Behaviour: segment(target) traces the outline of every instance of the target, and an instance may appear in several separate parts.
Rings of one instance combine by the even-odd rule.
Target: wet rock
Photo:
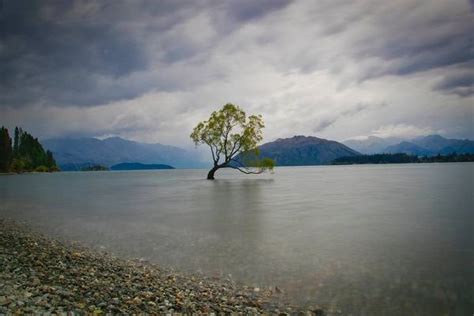
[[[0,270],[0,314],[67,314],[71,313],[99,315],[108,314],[160,314],[169,313],[198,314],[278,314],[278,311],[288,311],[288,314],[297,314],[298,310],[271,300],[271,293],[283,293],[279,288],[253,287],[238,286],[231,278],[211,278],[203,276],[181,274],[164,269],[147,262],[121,260],[102,253],[93,252],[77,244],[65,244],[33,232],[23,225],[0,218],[0,263],[5,263]],[[318,311],[312,310],[313,315],[325,315]],[[310,315],[310,311],[304,311],[304,315]]]
[[[11,300],[4,296],[0,296],[0,306],[2,306],[9,305],[11,301]]]

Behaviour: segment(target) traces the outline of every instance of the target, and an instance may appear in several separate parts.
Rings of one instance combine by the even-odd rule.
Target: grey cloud
[[[312,130],[316,133],[320,132],[324,130],[336,122],[338,118],[336,117],[332,117],[334,118],[329,118],[323,119],[317,122],[315,126],[314,126]]]
[[[468,97],[474,95],[474,64],[470,64],[472,65],[467,65],[463,72],[457,73],[451,75],[447,75],[439,82],[434,86],[434,89],[449,94],[454,94],[463,97]]]
[[[362,103],[359,103],[355,105],[342,110],[338,112],[333,110],[328,116],[318,120],[314,126],[313,125],[312,131],[316,133],[323,131],[334,124],[339,120],[346,117],[354,116],[359,113],[369,109],[375,107],[385,106],[385,104],[375,104],[371,105]]]
[[[472,122],[466,120],[472,89],[468,84],[466,67],[472,67],[472,14],[467,0],[413,1],[380,2],[375,0],[266,1],[161,1],[139,0],[130,1],[98,0],[45,1],[6,0],[0,12],[0,110],[6,123],[35,127],[38,135],[89,134],[121,134],[150,140],[161,135],[173,140],[187,139],[187,132],[198,119],[203,119],[216,107],[228,101],[240,104],[250,112],[263,113],[267,121],[266,137],[297,133],[315,133],[330,138],[364,135],[378,126],[403,123],[426,126],[462,135],[472,135]],[[440,98],[439,94],[450,94],[450,98]],[[391,105],[380,104],[384,99]]]
[[[131,2],[57,1],[50,2],[32,1],[8,1],[4,3],[0,16],[1,44],[0,57],[0,104],[18,107],[38,103],[43,103],[56,106],[73,105],[85,106],[103,104],[111,101],[134,98],[151,89],[151,84],[138,87],[123,82],[126,77],[134,73],[147,70],[150,65],[150,60],[143,39],[130,31],[135,21],[140,19],[144,12],[151,14],[150,2],[133,2],[140,10],[136,12]],[[157,2],[152,7],[161,14],[173,16],[178,7],[168,2]],[[154,31],[158,31],[156,27],[166,29],[169,25],[156,23]]]
[[[436,45],[428,45],[421,47],[413,47],[412,50],[407,49],[404,56],[409,56],[406,61],[400,63],[400,65],[393,70],[396,74],[405,75],[417,72],[445,66],[457,65],[463,63],[471,61],[473,57],[470,51],[472,44],[468,34],[464,34],[462,35],[455,35],[451,38],[442,40]]]
[[[306,74],[323,69],[332,69],[339,73],[347,62],[358,63],[373,55],[387,62],[357,70],[359,80],[374,79],[388,74],[407,75],[417,72],[472,61],[470,29],[474,26],[470,14],[454,16],[452,12],[444,13],[442,4],[405,2],[392,8],[372,1],[363,1],[351,6],[344,1],[309,2],[304,5],[286,0],[244,1],[235,2],[199,1],[192,3],[181,1],[50,1],[46,2],[5,0],[0,16],[0,106],[22,107],[37,103],[58,106],[94,106],[120,100],[132,99],[153,90],[162,91],[188,90],[210,78],[222,77],[219,68],[212,64],[216,47],[247,23],[257,23],[273,13],[291,6],[295,22],[300,23],[302,40],[293,41],[298,34],[288,35],[288,43],[280,42],[282,35],[278,25],[292,22],[285,19],[274,21],[275,26],[265,31],[265,24],[260,25],[263,31],[250,47],[256,50],[252,57],[274,65],[281,73],[295,68]],[[191,20],[201,14],[209,18],[210,28],[216,35],[196,42],[203,32],[200,25],[188,26],[190,30],[178,28]],[[333,51],[325,51],[325,46],[319,43],[317,36],[321,36],[331,43],[337,43]],[[199,67],[185,69],[181,64],[197,64],[215,66],[201,73]],[[370,25],[352,35],[353,25]],[[249,40],[235,48],[249,49]],[[424,12],[438,12],[435,17]],[[461,7],[457,1],[452,7]]]
[[[189,35],[170,31],[174,28],[203,12],[209,15],[220,37],[238,28],[238,24],[255,19],[285,6],[289,2],[285,0],[238,3],[213,1],[209,2],[200,1],[193,3],[185,1],[56,1],[24,1],[6,0],[0,12],[0,74],[0,106],[21,107],[39,103],[56,106],[93,106],[120,100],[132,99],[152,90],[169,91],[190,88],[189,79],[174,80],[175,74],[170,74],[169,66],[192,58],[202,52],[208,52],[215,43],[205,41],[205,45],[193,43],[194,38],[200,36],[202,31],[198,24]]]
[[[363,33],[356,33],[357,37],[352,41],[352,46],[348,54],[353,56],[355,61],[362,61],[373,56],[381,60],[376,66],[362,69],[358,79],[362,81],[388,75],[396,75],[403,76],[429,70],[471,62],[474,58],[472,49],[473,39],[474,19],[466,0],[459,1],[415,2],[417,1],[394,2],[390,5],[370,1],[351,9],[346,15],[345,25],[340,21],[336,29],[348,29],[358,23],[364,23],[372,29]],[[364,13],[360,15],[360,10],[365,8]]]
[[[259,18],[264,15],[271,13],[272,11],[281,9],[288,5],[292,1],[288,0],[262,0],[260,1],[246,0],[244,1],[240,1],[234,2],[230,1],[226,9],[227,15],[234,19],[238,21],[244,22]]]

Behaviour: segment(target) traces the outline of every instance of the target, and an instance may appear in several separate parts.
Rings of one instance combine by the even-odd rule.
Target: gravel
[[[154,264],[116,258],[108,254],[93,251],[74,243],[65,243],[36,232],[24,224],[7,219],[0,219],[0,314],[35,314],[39,313],[64,314],[72,312],[78,314],[133,314],[137,313],[160,314],[281,314],[324,315],[324,311],[317,307],[300,307],[281,303],[278,299],[282,292],[277,288],[255,288],[237,284],[231,279],[212,278],[166,270]]]

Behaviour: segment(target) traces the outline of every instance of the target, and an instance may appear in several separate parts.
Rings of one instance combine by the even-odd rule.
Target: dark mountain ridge
[[[289,138],[279,139],[259,146],[260,153],[260,157],[267,157],[275,160],[277,166],[296,166],[329,164],[335,159],[339,157],[361,155],[358,152],[338,142],[319,138],[311,136],[305,136],[300,135]]]

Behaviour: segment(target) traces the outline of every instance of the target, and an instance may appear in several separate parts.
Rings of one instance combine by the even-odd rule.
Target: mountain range
[[[312,165],[330,164],[334,159],[341,157],[361,155],[358,152],[338,142],[310,136],[303,136],[299,135],[290,138],[280,139],[259,146],[260,156],[263,157],[267,157],[275,160],[277,166],[289,166]]]
[[[174,146],[163,145],[158,143],[153,144],[143,143],[127,140],[117,137],[112,137],[101,140],[94,138],[66,138],[48,139],[41,142],[43,146],[53,152],[55,158],[62,170],[79,170],[83,165],[100,164],[109,167],[116,164],[127,162],[135,162],[147,164],[164,164],[179,168],[198,168],[207,165],[195,157],[196,153]]]
[[[299,136],[289,138],[279,139],[259,146],[261,157],[273,158],[278,166],[316,165],[329,164],[336,158],[355,156],[362,154],[387,153],[403,153],[420,156],[446,155],[455,152],[459,154],[466,153],[474,153],[474,140],[448,139],[438,135],[432,135],[406,140],[394,138],[380,138],[372,136],[362,140],[349,140],[342,143],[310,136]],[[161,164],[168,165],[178,168],[201,168],[210,166],[210,160],[202,160],[199,153],[177,147],[157,143],[153,144],[137,142],[116,137],[112,137],[101,140],[94,138],[62,138],[43,140],[42,145],[47,149],[53,152],[54,157],[62,170],[79,170],[84,166],[88,166],[92,164],[103,165],[107,167],[122,163]]]
[[[62,170],[79,170],[84,166],[95,164],[102,165],[109,167],[122,163],[163,164],[179,168],[200,168],[209,166],[209,161],[201,161],[196,153],[188,151],[178,147],[159,144],[148,144],[127,140],[117,137],[110,137],[102,140],[94,138],[65,138],[49,139],[42,141],[43,146],[53,152],[55,158]],[[281,139],[263,144],[259,148],[262,157],[268,157],[274,159],[279,166],[313,165],[327,164],[336,158],[347,156],[359,155],[358,152],[338,142],[309,136],[295,136],[291,138]]]
[[[365,139],[351,139],[343,141],[342,143],[351,148],[363,154],[374,154],[383,152],[388,146],[396,145],[402,141],[402,139],[393,137],[387,138],[383,138],[374,136],[370,136]]]
[[[391,153],[404,153],[412,155],[421,156],[446,155],[454,153],[461,154],[470,154],[474,153],[474,141],[466,139],[451,139],[445,138],[439,135],[431,135],[427,136],[422,136],[411,139],[389,138],[382,138],[371,136],[366,139],[360,140],[353,139],[342,142],[346,145],[364,154]]]

